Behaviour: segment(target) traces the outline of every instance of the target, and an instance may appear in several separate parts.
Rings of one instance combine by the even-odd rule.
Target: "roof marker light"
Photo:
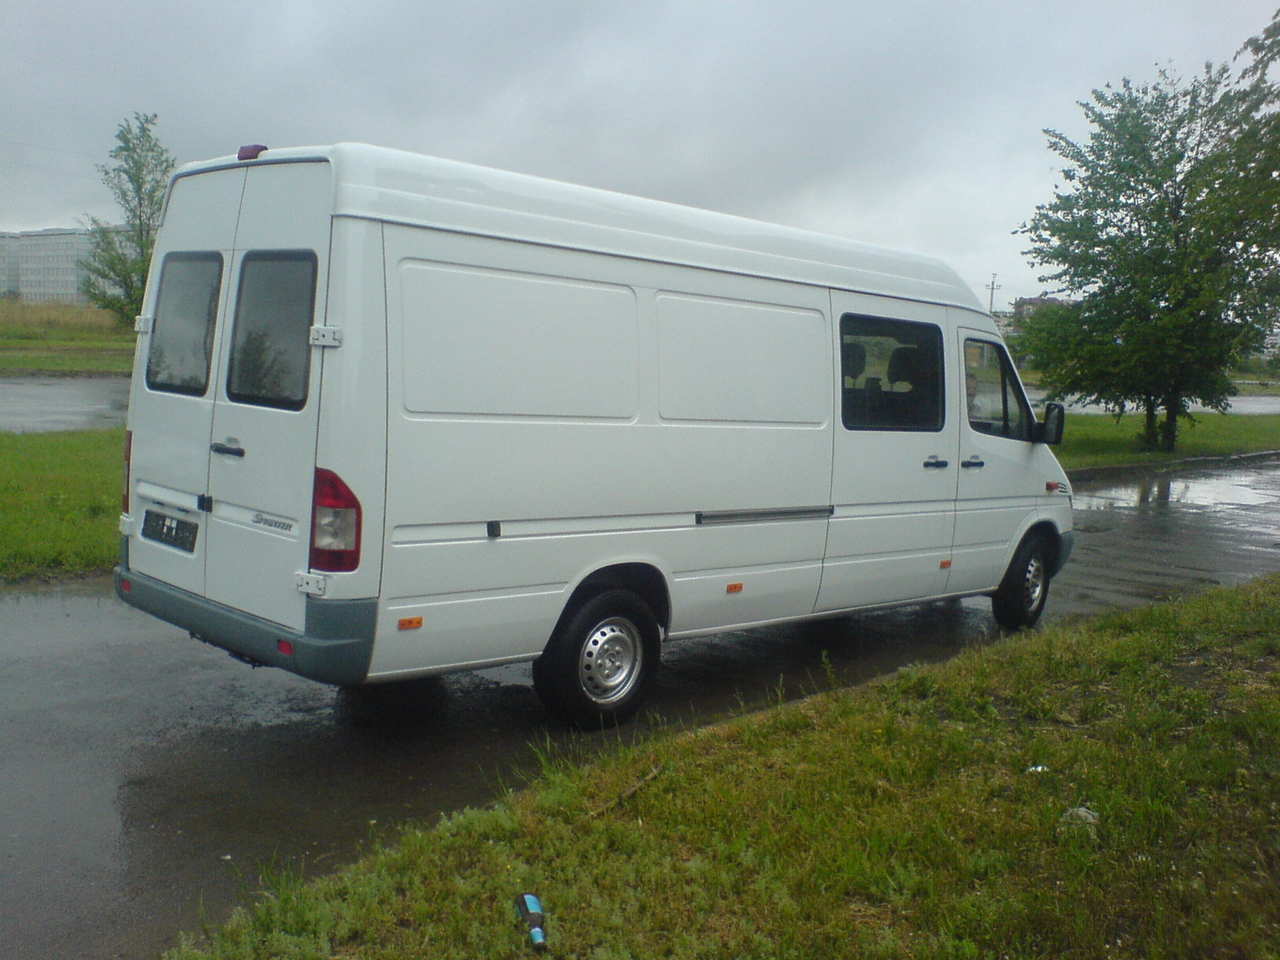
[[[267,145],[257,144],[242,145],[238,150],[237,157],[238,161],[254,160],[258,158],[260,154],[268,149]]]

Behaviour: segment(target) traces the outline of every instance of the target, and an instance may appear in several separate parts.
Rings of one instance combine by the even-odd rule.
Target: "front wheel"
[[[1033,536],[1022,541],[998,589],[992,596],[992,608],[995,619],[1003,627],[1014,630],[1032,627],[1038,620],[1046,603],[1050,583],[1047,545],[1043,537]]]
[[[635,712],[652,682],[659,660],[659,627],[648,606],[629,590],[613,589],[596,595],[576,610],[555,632],[542,656],[534,663],[533,676],[535,689],[550,713],[579,726],[592,727],[619,722]]]

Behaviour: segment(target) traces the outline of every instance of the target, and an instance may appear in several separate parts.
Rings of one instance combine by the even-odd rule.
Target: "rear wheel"
[[[1045,606],[1049,589],[1048,545],[1042,536],[1030,536],[1020,545],[998,589],[992,596],[992,608],[995,619],[1003,627],[1014,630],[1030,627],[1037,622]]]
[[[581,727],[595,727],[624,720],[638,708],[656,672],[659,658],[659,627],[646,604],[628,590],[612,589],[593,596],[560,626],[533,667],[534,687],[550,713]]]

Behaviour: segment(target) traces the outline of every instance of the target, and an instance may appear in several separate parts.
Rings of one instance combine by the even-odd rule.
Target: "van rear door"
[[[248,168],[228,283],[228,304],[220,335],[221,349],[208,454],[209,515],[206,542],[205,597],[300,632],[304,628],[305,596],[299,589],[295,575],[308,569],[322,349],[310,346],[310,329],[324,318],[332,200],[331,168],[327,161],[256,166]]]
[[[207,516],[202,509],[208,481],[208,464],[217,362],[217,331],[226,308],[229,275],[245,171],[235,168],[178,178],[173,185],[153,262],[159,278],[153,277],[144,309],[144,328],[130,402],[131,456],[131,514],[135,518],[129,542],[130,569],[198,595],[204,595]]]

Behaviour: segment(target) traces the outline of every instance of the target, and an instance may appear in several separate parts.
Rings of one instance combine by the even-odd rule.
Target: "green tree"
[[[155,136],[156,115],[136,113],[121,122],[116,133],[116,145],[110,152],[111,162],[96,168],[123,212],[123,223],[117,226],[90,216],[89,221],[92,244],[90,255],[81,265],[86,275],[81,289],[92,303],[113,313],[122,325],[129,326],[141,311],[147,274],[155,236],[161,218],[166,189],[175,164],[174,158]]]
[[[1154,398],[1136,398],[1133,387],[1134,373],[1121,364],[1122,357],[1115,347],[1116,332],[1109,323],[1110,317],[1096,314],[1096,302],[1043,304],[1024,319],[1020,330],[1012,339],[1010,346],[1025,357],[1024,364],[1041,372],[1050,400],[1073,399],[1085,403],[1102,405],[1120,416],[1132,405],[1141,405],[1148,415],[1147,430],[1154,436],[1155,402]]]
[[[1056,131],[1046,129],[1050,149],[1066,162],[1052,202],[1038,206],[1025,231],[1032,263],[1052,270],[1043,277],[1080,301],[1077,310],[1040,312],[1025,325],[1028,350],[1037,354],[1052,392],[1103,403],[1118,413],[1135,406],[1145,411],[1145,442],[1173,451],[1180,422],[1194,401],[1224,411],[1234,391],[1226,370],[1258,344],[1278,302],[1276,242],[1280,192],[1271,167],[1263,165],[1273,131],[1260,125],[1273,94],[1263,75],[1232,79],[1226,66],[1210,66],[1188,83],[1162,70],[1157,81],[1139,86],[1127,81],[1095,91],[1081,106],[1090,125],[1089,139],[1081,144]]]

